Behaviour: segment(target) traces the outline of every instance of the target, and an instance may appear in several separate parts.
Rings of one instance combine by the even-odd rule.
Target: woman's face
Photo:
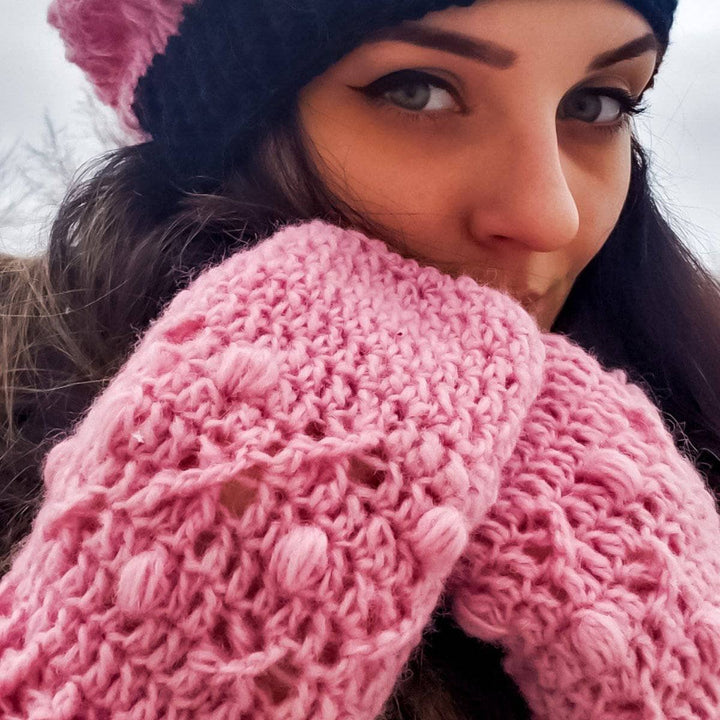
[[[301,124],[312,146],[321,175],[330,189],[365,218],[386,228],[389,241],[401,250],[452,274],[465,274],[514,295],[534,315],[542,328],[549,329],[566,299],[577,276],[603,245],[616,223],[628,191],[631,163],[630,111],[653,76],[659,50],[645,18],[617,0],[485,0],[467,8],[451,8],[382,32],[341,60],[302,91],[299,104]]]

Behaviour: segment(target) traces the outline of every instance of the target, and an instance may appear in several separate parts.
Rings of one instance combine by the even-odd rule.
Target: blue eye
[[[403,70],[386,75],[363,88],[355,88],[373,100],[389,103],[404,110],[412,112],[439,111],[456,109],[458,105],[454,89],[447,81],[424,72],[416,70]]]
[[[633,98],[630,94],[618,88],[586,88],[573,92],[564,99],[560,107],[559,114],[560,119],[576,119],[586,123],[604,125],[613,124],[621,122],[630,116],[640,114],[645,108],[641,106],[640,99]]]

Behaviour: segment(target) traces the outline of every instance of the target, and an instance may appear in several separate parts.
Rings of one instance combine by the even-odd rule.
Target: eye
[[[631,115],[639,114],[644,109],[640,107],[640,100],[634,98],[626,92],[618,88],[584,88],[568,95],[563,101],[559,110],[559,118],[564,119],[576,119],[586,123],[602,125],[609,125],[621,122]]]
[[[419,112],[451,110],[459,108],[455,91],[451,84],[443,79],[422,71],[414,70],[402,70],[387,75],[362,88],[354,88],[372,99],[391,104],[401,109],[413,112]]]

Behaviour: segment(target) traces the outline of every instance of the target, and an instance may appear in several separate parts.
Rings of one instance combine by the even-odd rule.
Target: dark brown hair
[[[231,171],[223,184],[198,179],[192,192],[171,180],[152,143],[117,150],[70,190],[53,225],[48,254],[31,260],[0,259],[2,346],[0,385],[2,389],[0,453],[0,556],[8,558],[11,547],[27,533],[42,494],[40,463],[49,446],[71,429],[130,352],[138,337],[165,304],[202,269],[268,236],[285,223],[320,217],[382,236],[382,229],[371,227],[324,188],[309,157],[294,115],[270,131],[261,147]],[[686,249],[661,214],[650,191],[647,160],[639,145],[634,142],[631,187],[620,219],[608,242],[579,278],[553,330],[567,334],[610,366],[624,368],[637,383],[642,383],[663,411],[681,449],[694,459],[715,489],[720,488],[720,286]],[[384,720],[468,720],[474,718],[517,720],[531,715],[512,681],[501,671],[501,651],[465,636],[441,608],[384,710]]]

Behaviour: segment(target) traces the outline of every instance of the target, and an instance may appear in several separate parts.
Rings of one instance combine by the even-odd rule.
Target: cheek
[[[431,227],[453,215],[447,190],[456,182],[452,163],[437,162],[444,154],[436,141],[420,142],[417,137],[423,133],[419,128],[407,133],[388,132],[386,119],[384,124],[370,114],[358,115],[357,109],[335,99],[326,100],[324,93],[311,86],[301,97],[300,121],[312,152],[318,172],[328,188],[354,210],[374,224],[382,226],[391,234],[411,236],[434,233]]]
[[[315,150],[317,167],[324,182],[339,197],[362,215],[368,215],[392,226],[404,215],[406,219],[420,212],[426,216],[439,210],[437,189],[444,184],[444,178],[438,177],[432,162],[417,153],[408,153],[398,147],[388,132],[381,133],[369,123],[354,131],[339,119],[326,118],[321,124],[314,124],[309,117],[306,130]]]
[[[580,242],[577,247],[583,257],[578,258],[585,266],[604,244],[616,225],[628,194],[631,171],[631,149],[629,134],[619,139],[616,147],[601,156],[596,156],[594,163],[586,165],[577,183],[574,193],[580,217]]]

